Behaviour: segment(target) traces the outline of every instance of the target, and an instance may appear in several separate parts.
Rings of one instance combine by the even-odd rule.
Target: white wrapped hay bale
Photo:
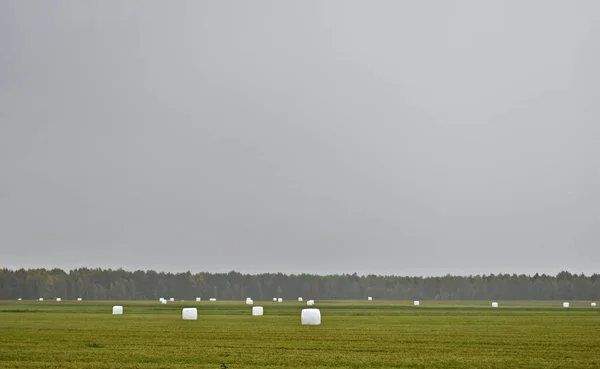
[[[249,305],[253,305],[253,300],[246,300],[246,304]]]
[[[80,298],[77,298],[77,301],[82,301],[82,298],[78,297]]]
[[[196,297],[196,302],[200,302],[201,300],[201,298],[200,297]]]
[[[44,299],[40,297],[39,300],[40,301],[44,301]]]
[[[308,300],[307,302],[307,306],[313,306],[314,304],[314,300]]]
[[[568,308],[570,304],[568,303],[570,302],[563,302],[563,306],[564,308]]]
[[[319,309],[313,308],[309,308],[305,309],[302,309],[301,316],[301,324],[304,325],[320,325],[321,323],[321,314]]]
[[[498,308],[498,302],[492,302],[492,308]]]
[[[174,298],[172,296],[169,300],[169,301],[174,302]]]
[[[366,298],[369,300],[367,301],[371,301],[374,299],[371,297]]]
[[[113,306],[112,310],[112,314],[115,315],[122,315],[123,313],[123,306]]]
[[[298,301],[301,302],[303,301],[303,298],[302,297],[298,297]]]
[[[420,301],[416,301],[416,300],[413,302],[414,306],[419,306],[420,305]]]
[[[197,308],[186,308],[182,309],[182,319],[185,320],[197,320],[198,313],[197,312]]]
[[[264,310],[262,306],[254,306],[252,309],[252,315],[255,316],[262,316],[264,312]]]
[[[22,301],[22,298],[19,298],[16,300],[21,301]]]
[[[273,299],[273,302],[277,302],[277,298],[275,296]]]
[[[596,307],[597,306],[595,302],[592,302],[591,305],[591,307]]]
[[[63,299],[60,298],[56,298],[56,301],[59,302]]]
[[[208,300],[212,302],[216,301],[216,298],[211,298]]]
[[[277,302],[278,301],[280,303],[284,300],[282,298],[278,298]]]
[[[167,304],[168,302],[168,301],[164,299],[160,301],[162,305],[163,304]]]

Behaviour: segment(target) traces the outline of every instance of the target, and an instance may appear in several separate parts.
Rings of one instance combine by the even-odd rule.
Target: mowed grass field
[[[253,306],[264,306],[265,316],[251,316],[251,307],[242,302],[170,302],[163,306],[157,301],[81,301],[0,301],[0,368],[215,368],[441,368],[600,368],[600,309],[590,307],[590,302],[571,302],[571,308],[563,308],[561,301],[501,302],[498,309],[489,308],[491,302],[455,301],[421,301],[421,306],[416,307],[409,301],[317,301],[313,307],[321,309],[323,323],[319,326],[304,326],[300,324],[300,312],[307,304],[294,301],[280,303],[255,301]],[[198,307],[198,321],[185,321],[180,318],[183,307]],[[112,305],[124,305],[124,315],[111,315]]]

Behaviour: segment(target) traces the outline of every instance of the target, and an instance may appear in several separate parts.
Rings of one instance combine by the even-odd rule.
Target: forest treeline
[[[188,300],[200,296],[203,300],[212,297],[222,300],[241,300],[251,296],[254,300],[269,300],[275,297],[294,299],[301,297],[320,300],[343,299],[366,299],[369,295],[376,299],[473,300],[600,300],[600,274],[589,276],[562,271],[556,275],[525,275],[507,274],[466,276],[420,277],[387,276],[375,275],[360,276],[355,274],[327,275],[267,273],[250,275],[232,271],[228,273],[169,273],[150,271],[129,271],[118,269],[80,268],[67,272],[60,269],[0,269],[0,299],[25,299],[50,298],[75,299],[79,297],[88,300],[156,300],[162,297]]]

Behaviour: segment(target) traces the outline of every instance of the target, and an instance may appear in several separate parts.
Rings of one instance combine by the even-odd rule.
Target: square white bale
[[[264,314],[264,310],[262,306],[254,306],[252,309],[252,315],[255,316],[262,316]]]
[[[123,306],[120,306],[116,305],[118,306],[113,306],[112,310],[112,314],[115,315],[122,315],[123,313]]]
[[[197,312],[197,308],[186,308],[182,309],[182,319],[185,320],[197,320],[198,313]]]
[[[320,325],[321,323],[321,314],[319,309],[313,308],[309,308],[305,309],[302,309],[301,316],[301,324],[304,325]]]

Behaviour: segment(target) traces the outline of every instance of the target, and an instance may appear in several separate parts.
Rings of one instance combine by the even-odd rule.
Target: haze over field
[[[337,0],[325,1],[149,1],[139,2],[2,0],[0,12],[0,267],[93,267],[182,271],[241,272],[421,274],[520,273],[597,272],[600,258],[600,48],[600,2],[544,0],[491,2],[435,0],[426,2]]]

